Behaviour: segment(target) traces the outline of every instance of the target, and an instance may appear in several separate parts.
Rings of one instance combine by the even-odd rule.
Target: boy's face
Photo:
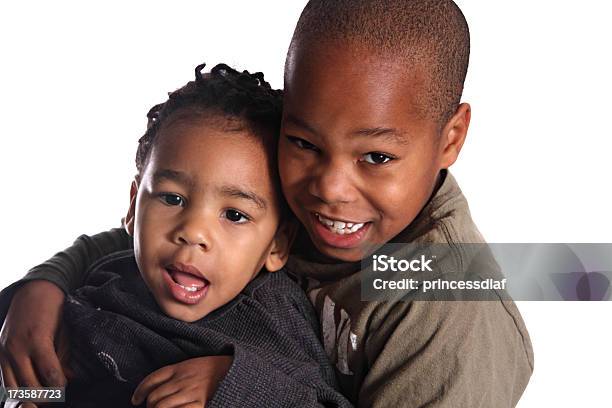
[[[133,184],[131,205],[127,220],[133,234],[136,258],[142,276],[162,310],[171,317],[188,322],[197,320],[235,298],[264,265],[270,270],[281,269],[285,259],[277,250],[276,232],[279,225],[279,215],[275,191],[268,165],[268,157],[261,143],[245,130],[229,131],[221,123],[217,126],[206,125],[203,120],[187,119],[165,124],[161,129],[138,185]]]
[[[395,236],[412,222],[432,194],[440,170],[453,163],[458,153],[448,147],[445,130],[440,131],[437,123],[421,113],[419,100],[425,87],[422,70],[372,56],[356,47],[341,44],[334,46],[295,47],[290,51],[285,78],[285,102],[279,150],[279,167],[283,190],[290,207],[305,227],[318,250],[329,257],[345,261],[358,261]],[[469,110],[466,117],[469,124]]]

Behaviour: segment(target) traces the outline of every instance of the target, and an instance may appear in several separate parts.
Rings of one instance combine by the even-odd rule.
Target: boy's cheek
[[[283,166],[279,168],[280,174],[282,192],[286,200],[295,212],[296,208],[292,207],[303,197],[309,194],[309,184],[311,181],[313,170],[312,166],[306,166],[298,161],[286,161]]]
[[[142,202],[137,208],[135,220],[135,227],[136,235],[141,235],[141,239],[146,238],[150,238],[156,235],[162,234],[170,228],[172,227],[173,222],[171,216],[170,211],[164,211],[164,208],[159,208],[164,204],[161,204],[147,200],[146,202]]]
[[[313,158],[309,157],[308,153],[304,152],[300,155],[296,154],[292,149],[286,148],[285,150],[281,149],[278,154],[279,160],[279,173],[284,189],[305,180],[310,173],[314,164]]]

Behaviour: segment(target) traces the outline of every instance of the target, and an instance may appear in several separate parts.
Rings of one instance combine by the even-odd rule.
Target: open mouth
[[[354,233],[362,229],[367,222],[352,222],[337,220],[325,217],[320,214],[315,213],[316,218],[318,219],[320,223],[324,226],[330,231],[335,234],[341,235],[345,235]]]
[[[196,304],[205,295],[210,283],[195,267],[181,264],[173,264],[165,267],[166,275],[166,282],[173,297],[179,301],[188,304]]]
[[[342,220],[330,218],[315,212],[311,213],[314,237],[318,240],[322,241],[325,245],[331,246],[336,248],[349,249],[363,244],[364,241],[368,235],[372,222],[368,221],[350,221],[347,219]]]

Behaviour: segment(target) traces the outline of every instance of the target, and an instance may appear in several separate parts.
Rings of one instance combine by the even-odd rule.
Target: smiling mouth
[[[318,213],[314,213],[319,222],[326,228],[333,233],[339,235],[346,235],[354,233],[362,229],[367,222],[350,222],[338,220],[333,219],[325,217]]]

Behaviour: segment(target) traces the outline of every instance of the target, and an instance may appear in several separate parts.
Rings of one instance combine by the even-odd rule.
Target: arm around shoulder
[[[133,247],[132,239],[123,228],[115,228],[108,231],[102,232],[92,236],[84,235],[79,236],[71,246],[58,253],[43,263],[32,268],[25,277],[26,280],[39,279],[45,279],[57,284],[66,292],[70,292],[82,286],[86,272],[92,264],[108,254]]]
[[[131,246],[131,240],[123,230],[115,229],[90,237],[84,235],[78,238],[72,246],[59,253],[44,263],[34,268],[21,280],[4,289],[0,294],[0,319],[5,320],[0,338],[0,354],[4,355],[0,362],[5,373],[9,371],[13,385],[27,386],[54,385],[63,384],[65,380],[60,363],[54,350],[54,340],[64,300],[64,294],[81,286],[89,266],[105,255]]]

